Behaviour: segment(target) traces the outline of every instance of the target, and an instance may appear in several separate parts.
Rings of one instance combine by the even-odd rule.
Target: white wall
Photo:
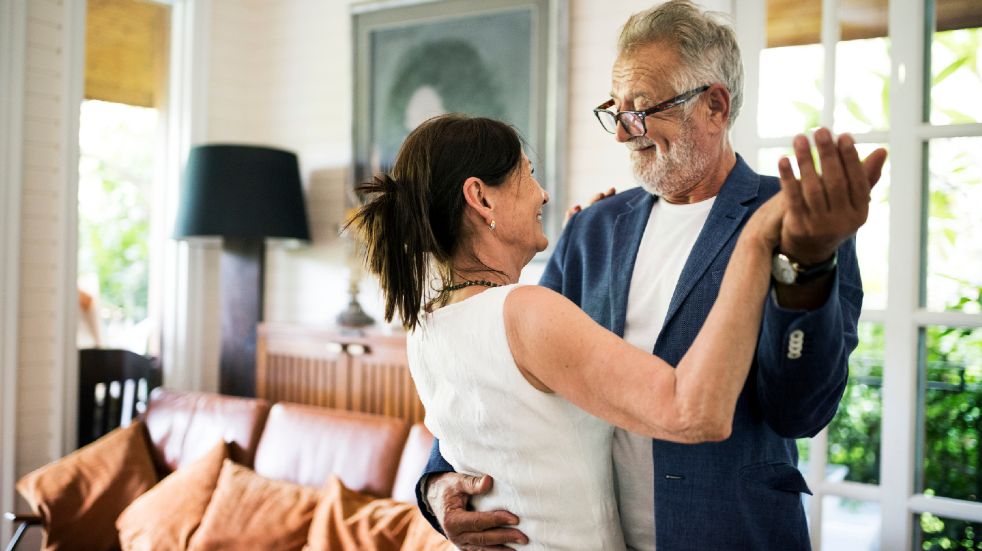
[[[272,248],[267,257],[266,320],[329,323],[346,303],[347,272],[343,248],[336,236],[338,223],[343,219],[343,188],[349,180],[348,166],[351,160],[351,40],[349,3],[312,0],[292,0],[285,2],[254,2],[244,11],[236,0],[214,1],[212,39],[208,140],[252,142],[290,149],[299,155],[306,192],[313,242],[311,246],[295,252]],[[377,293],[367,290],[363,304],[378,315]],[[247,59],[240,53],[249,50]]]
[[[64,426],[66,388],[75,384],[65,376],[74,353],[66,345],[73,345],[76,295],[74,250],[76,215],[77,141],[65,137],[77,134],[79,89],[73,81],[81,54],[75,43],[79,24],[75,3],[52,0],[33,0],[27,3],[23,137],[18,336],[17,474],[21,475],[61,455],[63,448],[63,435],[75,432]]]
[[[11,366],[9,350],[4,350],[5,385],[9,382],[16,392],[4,387],[4,411],[14,411],[15,423],[3,422],[3,445],[13,442],[14,452],[1,455],[4,470],[18,477],[57,458],[73,445],[76,379],[74,342],[77,296],[75,288],[76,210],[78,156],[77,137],[81,84],[83,3],[54,0],[7,0],[3,6],[3,16],[13,18],[14,36],[6,35],[4,55],[17,56],[6,61],[15,67],[13,88],[4,90],[4,105],[10,117],[4,117],[4,129],[19,142],[4,146],[5,176],[14,179],[4,196],[17,204],[4,204],[5,216],[4,232],[5,250],[15,255],[14,261],[3,263],[4,281],[12,286],[17,300],[4,301],[4,308],[16,309],[16,314],[5,309],[4,319],[16,319],[16,328],[5,331],[5,341],[14,340],[16,353]],[[4,475],[0,503],[9,507],[14,490]]]

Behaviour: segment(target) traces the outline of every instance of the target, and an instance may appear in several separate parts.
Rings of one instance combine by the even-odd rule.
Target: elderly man
[[[684,0],[675,0],[629,18],[619,38],[619,54],[613,67],[611,99],[594,110],[602,126],[630,149],[635,172],[642,186],[604,200],[570,218],[540,283],[566,295],[606,328],[675,365],[692,343],[713,303],[739,232],[754,210],[780,189],[777,179],[758,175],[732,150],[728,134],[742,103],[743,71],[733,30]],[[842,182],[864,178],[876,182],[886,154],[878,149],[863,165],[825,162],[854,149],[850,136],[835,139],[823,128],[814,134],[825,174],[817,176],[807,138],[798,135],[793,144],[802,179],[822,184],[802,186],[785,158],[778,167],[790,190],[780,249],[775,251],[773,292],[767,302],[754,365],[736,407],[732,436],[723,442],[689,446],[654,440],[617,429],[612,450],[620,515],[628,548],[649,550],[716,549],[806,549],[810,546],[800,493],[809,491],[797,467],[796,438],[813,436],[833,418],[847,380],[847,357],[857,343],[856,325],[861,308],[862,290],[851,231],[832,214],[854,209],[865,217],[867,198],[850,196]],[[510,512],[468,512],[468,496],[489,491],[491,479],[457,475],[441,457],[438,442],[420,486],[422,510],[462,549],[482,549],[527,541]]]

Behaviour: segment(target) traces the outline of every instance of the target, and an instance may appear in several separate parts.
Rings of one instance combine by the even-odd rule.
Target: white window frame
[[[857,142],[889,144],[891,176],[887,302],[884,310],[863,309],[860,320],[884,324],[885,341],[879,485],[827,481],[824,475],[827,463],[828,434],[825,429],[810,442],[808,482],[815,495],[809,501],[810,529],[813,549],[821,550],[822,510],[824,496],[835,496],[879,503],[881,515],[880,546],[885,550],[913,549],[913,515],[925,512],[949,518],[982,523],[982,503],[928,496],[915,491],[914,481],[917,474],[917,436],[921,430],[918,411],[920,370],[918,363],[920,330],[931,324],[973,328],[982,327],[982,315],[930,311],[920,306],[921,224],[910,223],[921,218],[924,165],[923,142],[936,138],[982,136],[982,124],[936,126],[922,121],[925,40],[924,27],[926,4],[931,1],[890,0],[888,20],[891,43],[891,75],[889,131],[854,133]],[[766,0],[741,0],[734,16],[746,71],[745,106],[733,132],[735,147],[754,165],[760,148],[789,146],[791,137],[760,139],[756,126],[758,105],[759,55],[766,41]],[[821,39],[825,50],[822,125],[832,127],[835,104],[835,46],[839,39],[838,17],[823,17]],[[838,13],[839,0],[822,0],[822,14]]]
[[[180,184],[184,166],[191,147],[205,141],[207,124],[207,89],[211,0],[168,0],[171,7],[170,69],[165,115],[162,119],[166,126],[167,146],[162,170],[157,176],[155,204],[164,206],[162,216],[157,216],[152,239],[162,247],[151,260],[151,269],[160,269],[163,273],[159,294],[150,300],[161,300],[162,345],[161,352],[164,384],[169,388],[182,390],[217,391],[217,366],[212,366],[206,353],[207,345],[203,339],[207,288],[206,265],[206,250],[170,239],[179,204]]]
[[[18,347],[20,224],[22,145],[22,112],[24,81],[24,54],[26,23],[26,6],[22,0],[0,0],[0,51],[5,52],[0,58],[0,513],[13,511],[16,461],[16,434]],[[7,546],[12,527],[7,519],[0,519],[0,546]]]

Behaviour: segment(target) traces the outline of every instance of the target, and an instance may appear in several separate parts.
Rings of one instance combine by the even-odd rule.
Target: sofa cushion
[[[416,486],[429,458],[434,438],[422,423],[416,423],[411,429],[402,453],[392,492],[392,497],[398,500],[412,503],[416,503],[416,496],[415,492]]]
[[[416,506],[391,499],[379,498],[356,492],[346,487],[337,476],[331,476],[326,485],[321,500],[316,509],[304,551],[399,551],[402,547],[412,516],[416,510]]]
[[[23,477],[17,484],[18,490],[42,518],[45,529],[43,546],[46,551],[96,551],[114,549],[119,545],[115,521],[119,514],[137,497],[152,487],[158,481],[148,447],[144,424],[138,421],[125,428],[116,429],[98,440],[70,454]]]
[[[227,444],[220,440],[209,453],[190,464],[177,470],[134,501],[124,510],[116,522],[122,551],[174,551],[186,549],[192,535],[198,527],[215,490],[224,460],[228,457]]]
[[[233,397],[210,393],[180,392],[158,388],[153,391],[145,418],[153,448],[154,458],[163,474],[168,474],[181,466],[189,464],[208,453],[217,441],[224,440],[230,443],[229,453],[232,460],[247,466],[252,466],[257,443],[269,410],[269,404],[266,400]]]
[[[223,466],[216,489],[199,528],[192,537],[188,551],[228,550],[299,551],[305,543],[314,513],[320,497],[319,490],[287,482],[265,479],[249,469],[226,460]]]
[[[256,453],[255,468],[257,473],[268,478],[294,482],[310,486],[321,487],[332,473],[338,475],[350,489],[380,497],[390,496],[400,456],[409,428],[406,421],[390,417],[278,402],[271,410]]]

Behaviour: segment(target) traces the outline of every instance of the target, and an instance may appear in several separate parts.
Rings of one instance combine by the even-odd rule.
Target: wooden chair
[[[82,349],[79,356],[78,447],[82,447],[118,427],[124,427],[146,410],[150,392],[163,383],[159,361],[155,358],[140,355],[127,350],[107,349]]]

